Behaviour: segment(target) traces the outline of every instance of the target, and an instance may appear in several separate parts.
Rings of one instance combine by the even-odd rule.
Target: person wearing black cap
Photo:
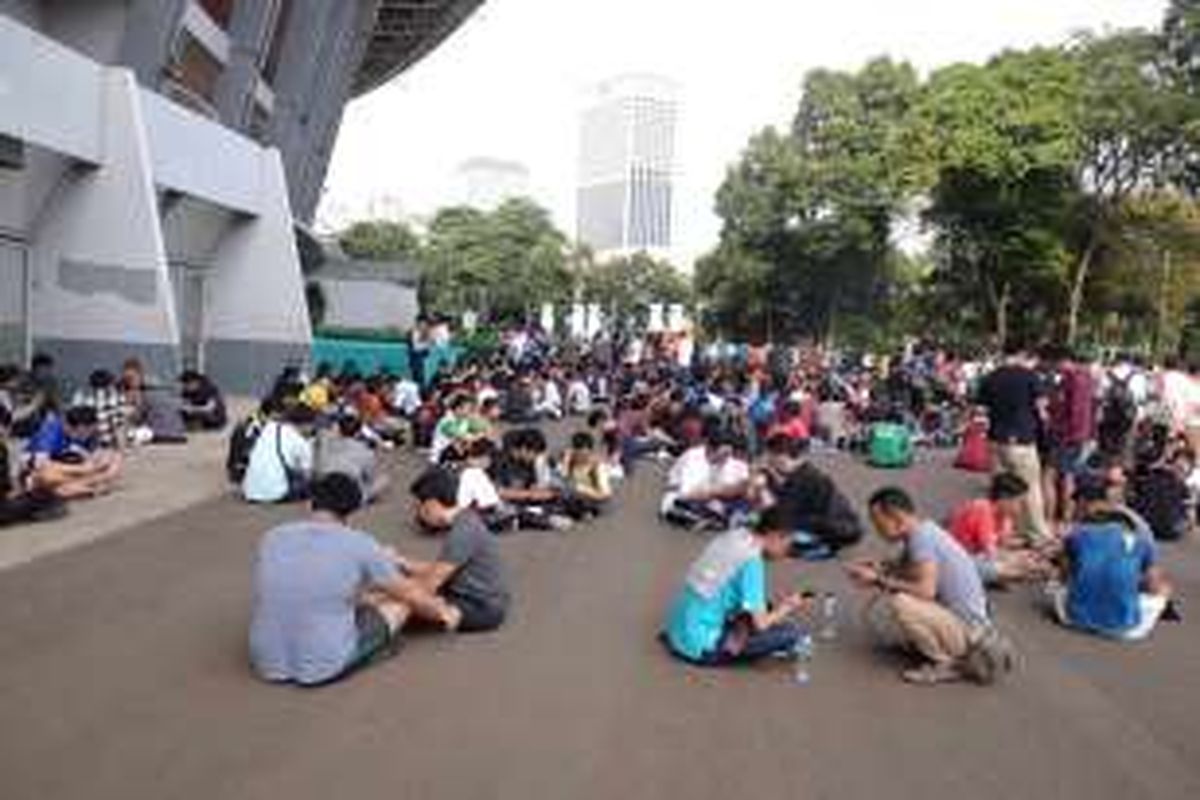
[[[1110,638],[1129,641],[1147,638],[1168,606],[1172,588],[1159,562],[1153,538],[1112,499],[1112,487],[1104,475],[1087,475],[1078,481],[1074,494],[1078,509],[1078,520],[1063,542],[1064,585],[1053,585],[1047,588],[1052,609],[1059,623]]]

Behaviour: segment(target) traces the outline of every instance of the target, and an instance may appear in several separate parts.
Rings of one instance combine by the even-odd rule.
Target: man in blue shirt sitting
[[[765,561],[786,558],[791,539],[784,514],[778,507],[764,511],[753,531],[740,528],[726,532],[713,540],[688,570],[684,586],[679,590],[670,609],[663,638],[671,652],[683,660],[702,665],[711,666],[750,661],[769,655],[793,651],[801,632],[799,626],[788,619],[805,606],[805,599],[793,593],[769,609]]]
[[[96,408],[89,406],[74,406],[63,415],[55,411],[49,412],[26,447],[31,461],[31,485],[36,489],[50,492],[62,499],[69,499],[95,496],[110,491],[120,476],[122,465],[120,454],[115,451],[97,449],[98,421]]]
[[[1081,516],[1062,544],[1066,586],[1051,586],[1049,594],[1055,616],[1062,624],[1118,640],[1133,641],[1147,638],[1169,604],[1172,588],[1158,562],[1155,545],[1150,535],[1112,501],[1107,483],[1102,476],[1090,476],[1080,482],[1074,494]]]

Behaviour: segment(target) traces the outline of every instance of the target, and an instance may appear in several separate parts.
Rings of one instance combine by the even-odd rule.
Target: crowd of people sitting
[[[271,532],[260,545],[252,641],[254,664],[270,680],[325,683],[393,648],[401,627],[422,622],[460,631],[492,630],[504,623],[512,596],[496,537],[521,530],[565,531],[609,513],[623,484],[643,469],[663,484],[659,515],[665,524],[712,536],[689,570],[667,614],[661,640],[675,657],[698,664],[727,664],[795,650],[813,601],[802,595],[768,598],[767,561],[842,559],[850,582],[874,593],[870,616],[882,637],[902,644],[919,658],[904,678],[925,684],[967,678],[988,682],[1012,663],[1012,645],[995,624],[987,591],[1034,584],[1050,617],[1065,625],[1120,640],[1144,639],[1160,620],[1179,616],[1157,542],[1184,539],[1196,524],[1200,433],[1200,379],[1170,363],[1152,370],[1129,358],[1088,361],[1059,348],[1033,355],[1013,346],[999,360],[963,360],[929,347],[883,360],[797,348],[685,349],[656,340],[556,349],[534,329],[509,338],[504,350],[447,367],[426,380],[320,365],[311,377],[295,366],[285,369],[258,408],[230,432],[226,471],[244,499],[254,504],[310,500],[313,518]],[[79,387],[63,387],[52,358],[41,353],[26,370],[0,366],[0,525],[55,518],[74,501],[109,493],[119,484],[130,448],[185,442],[190,431],[222,430],[228,423],[225,399],[212,381],[192,370],[164,383],[132,359],[116,373],[97,368]],[[916,447],[959,447],[957,465],[993,475],[987,491],[932,521],[903,489],[883,487],[860,510],[821,464],[827,451],[867,451],[873,464],[879,431],[910,438]],[[416,529],[443,540],[433,563],[407,558],[347,526],[352,514],[390,489],[385,453],[404,445],[421,454],[425,466],[409,487]],[[869,527],[898,552],[890,561],[853,558]]]
[[[850,582],[872,593],[869,616],[880,636],[916,656],[904,679],[927,684],[968,678],[987,684],[1013,665],[1013,645],[994,622],[988,590],[1034,583],[1049,615],[1065,625],[1116,639],[1144,639],[1160,618],[1178,615],[1154,540],[1180,539],[1195,524],[1194,444],[1200,440],[1200,383],[1123,359],[1101,366],[1056,350],[1035,359],[1014,348],[999,362],[965,361],[929,348],[882,360],[830,356],[817,350],[751,348],[738,354],[701,350],[686,365],[651,342],[632,357],[620,345],[556,353],[533,332],[523,334],[521,347],[464,362],[427,382],[320,367],[312,378],[287,370],[257,413],[237,427],[230,453],[230,474],[250,502],[276,502],[311,497],[314,519],[272,531],[260,547],[252,641],[253,660],[264,678],[311,684],[334,680],[394,646],[407,620],[463,631],[493,630],[507,617],[510,592],[496,537],[520,530],[567,530],[606,513],[624,481],[646,468],[664,483],[659,516],[669,525],[714,535],[689,569],[667,615],[661,638],[674,657],[702,665],[726,664],[793,652],[813,607],[809,596],[768,597],[767,561],[843,559]],[[985,495],[962,503],[943,521],[928,519],[910,493],[890,485],[875,491],[861,513],[813,453],[867,449],[881,426],[903,430],[920,446],[961,448],[960,465],[994,474]],[[445,540],[434,563],[418,563],[346,527],[346,518],[387,486],[378,455],[406,441],[428,461],[411,487],[416,528]],[[896,555],[888,560],[854,559],[846,554],[866,536],[866,521]]]
[[[222,393],[205,375],[189,370],[180,375],[177,383],[166,383],[148,374],[139,360],[127,359],[118,375],[107,369],[92,370],[85,383],[72,391],[57,374],[53,357],[44,353],[33,356],[28,371],[15,365],[0,365],[0,526],[57,518],[67,512],[68,502],[110,493],[121,479],[126,451],[150,444],[186,443],[189,431],[224,429],[227,414]]]

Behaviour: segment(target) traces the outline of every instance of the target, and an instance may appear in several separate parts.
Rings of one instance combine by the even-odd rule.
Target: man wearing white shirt
[[[735,439],[722,431],[714,429],[707,433],[704,444],[690,448],[677,459],[668,476],[668,487],[662,502],[661,513],[667,520],[693,529],[714,527],[722,529],[728,526],[735,514],[747,507],[746,498],[750,476],[749,466],[744,460],[735,456]]]
[[[283,415],[273,414],[261,431],[252,450],[242,485],[243,496],[247,501],[257,503],[275,503],[301,499],[307,494],[307,485],[313,471],[313,453],[311,444],[301,433],[296,424],[304,422],[297,408]]]

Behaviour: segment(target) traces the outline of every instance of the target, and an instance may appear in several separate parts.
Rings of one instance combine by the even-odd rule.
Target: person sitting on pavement
[[[318,479],[326,475],[337,473],[348,475],[357,481],[367,503],[376,501],[386,489],[389,483],[387,476],[380,471],[376,452],[362,437],[362,420],[352,414],[345,414],[338,419],[334,427],[322,431],[317,437],[314,449],[314,477]]]
[[[474,414],[474,402],[470,396],[460,392],[449,399],[445,413],[436,424],[433,433],[430,454],[430,460],[434,463],[439,463],[447,449],[466,441],[470,432],[471,418]]]
[[[503,501],[488,472],[495,449],[493,443],[487,439],[476,439],[466,445],[464,465],[459,474],[457,493],[457,508],[462,509],[474,509],[494,533],[511,532],[520,526],[520,515],[518,511]]]
[[[0,405],[0,527],[15,524],[50,519],[63,515],[66,507],[54,493],[45,489],[30,490],[27,486],[26,475],[18,445],[10,438],[12,427],[12,412],[7,406]]]
[[[913,651],[923,660],[921,666],[903,671],[902,676],[907,682],[928,685],[970,678],[985,684],[1013,665],[1007,642],[992,627],[984,586],[972,558],[953,537],[934,522],[920,517],[910,496],[900,488],[890,487],[877,491],[867,503],[874,528],[886,542],[903,544],[903,552],[896,561],[886,564],[862,560],[846,566],[847,575],[859,586],[879,592],[872,602],[873,617],[884,639]]]
[[[128,420],[134,442],[140,444],[181,444],[187,442],[187,433],[181,411],[181,404],[177,395],[152,377],[147,375],[139,359],[128,359],[123,366],[119,385],[124,394],[128,410]]]
[[[434,513],[449,524],[443,530],[446,538],[437,557],[431,562],[400,558],[399,563],[412,578],[456,610],[460,619],[457,630],[464,633],[491,631],[501,626],[507,617],[511,599],[506,571],[499,553],[499,543],[474,508],[458,506],[458,488],[453,474],[444,470],[429,480],[424,497]]]
[[[186,370],[180,375],[182,404],[181,412],[185,427],[189,430],[215,431],[223,429],[227,422],[227,413],[224,399],[220,390],[210,378],[194,370]]]
[[[48,492],[63,500],[98,496],[111,491],[121,475],[123,460],[117,451],[97,449],[96,439],[98,425],[96,409],[86,406],[72,407],[64,414],[49,412],[27,446],[31,471],[30,484],[33,489]]]
[[[571,526],[573,517],[560,487],[555,485],[549,470],[544,464],[547,446],[544,435],[537,428],[519,428],[504,435],[500,451],[491,459],[488,472],[502,501],[517,510],[522,528],[563,530]]]
[[[1089,475],[1080,479],[1075,492],[1079,518],[1063,541],[1063,560],[1065,585],[1052,583],[1046,588],[1053,613],[1061,624],[1112,639],[1134,641],[1147,638],[1168,608],[1173,589],[1159,563],[1155,544],[1151,535],[1140,527],[1112,501],[1111,488],[1102,476]]]
[[[452,631],[460,625],[462,613],[426,589],[423,583],[403,573],[399,559],[368,534],[348,527],[348,519],[363,503],[357,482],[348,476],[333,473],[313,484],[310,519],[284,524],[267,532],[259,544],[254,572],[254,602],[249,637],[250,658],[255,672],[263,679],[274,683],[292,682],[306,686],[323,685],[347,675],[394,650],[399,632],[411,617],[427,620]]]
[[[599,516],[614,494],[607,467],[601,454],[597,452],[595,439],[589,432],[576,432],[572,437],[570,447],[563,453],[560,464],[560,471],[566,484],[570,498],[587,516]]]
[[[722,529],[728,527],[734,514],[749,508],[746,499],[750,475],[748,464],[735,455],[735,440],[715,425],[706,434],[705,443],[691,448],[682,454],[672,466],[667,479],[667,489],[662,501],[660,511],[664,518],[670,522],[694,529],[715,528]]]
[[[115,376],[108,370],[100,369],[92,372],[89,376],[87,386],[75,392],[72,398],[72,407],[88,406],[96,409],[97,423],[97,446],[104,448],[122,449],[126,441],[126,408],[125,399],[117,385]]]
[[[20,438],[32,437],[48,414],[61,408],[61,384],[55,372],[55,362],[53,357],[45,353],[37,353],[31,359],[29,372],[17,372],[10,380],[14,435]]]
[[[272,398],[262,404],[268,418],[262,426],[252,449],[241,485],[244,498],[251,503],[281,503],[304,499],[307,495],[313,468],[313,448],[299,427],[310,422],[312,412],[304,405],[293,405],[284,410],[281,400]]]
[[[544,419],[560,419],[563,415],[563,399],[557,382],[552,375],[536,375],[534,383],[534,405],[532,412],[535,418]]]
[[[662,637],[670,652],[680,659],[699,665],[713,666],[752,661],[767,656],[793,652],[802,633],[800,627],[789,619],[804,608],[806,601],[798,594],[789,595],[773,605],[769,604],[766,562],[786,557],[790,543],[790,532],[781,509],[771,508],[763,512],[753,529],[735,528],[714,538],[688,569],[684,583],[671,603]]]
[[[793,535],[792,554],[797,557],[815,559],[832,557],[841,549],[857,544],[863,538],[863,524],[850,502],[832,479],[804,457],[806,442],[777,432],[767,439],[765,465],[757,488],[766,490],[766,499],[782,507]]]
[[[987,497],[967,501],[958,506],[950,515],[948,529],[951,534],[973,558],[985,585],[1002,586],[1043,576],[1048,565],[1037,550],[1017,547],[1013,532],[1023,506],[1023,497],[1029,487],[1022,478],[1011,472],[1003,472],[993,478]]]

